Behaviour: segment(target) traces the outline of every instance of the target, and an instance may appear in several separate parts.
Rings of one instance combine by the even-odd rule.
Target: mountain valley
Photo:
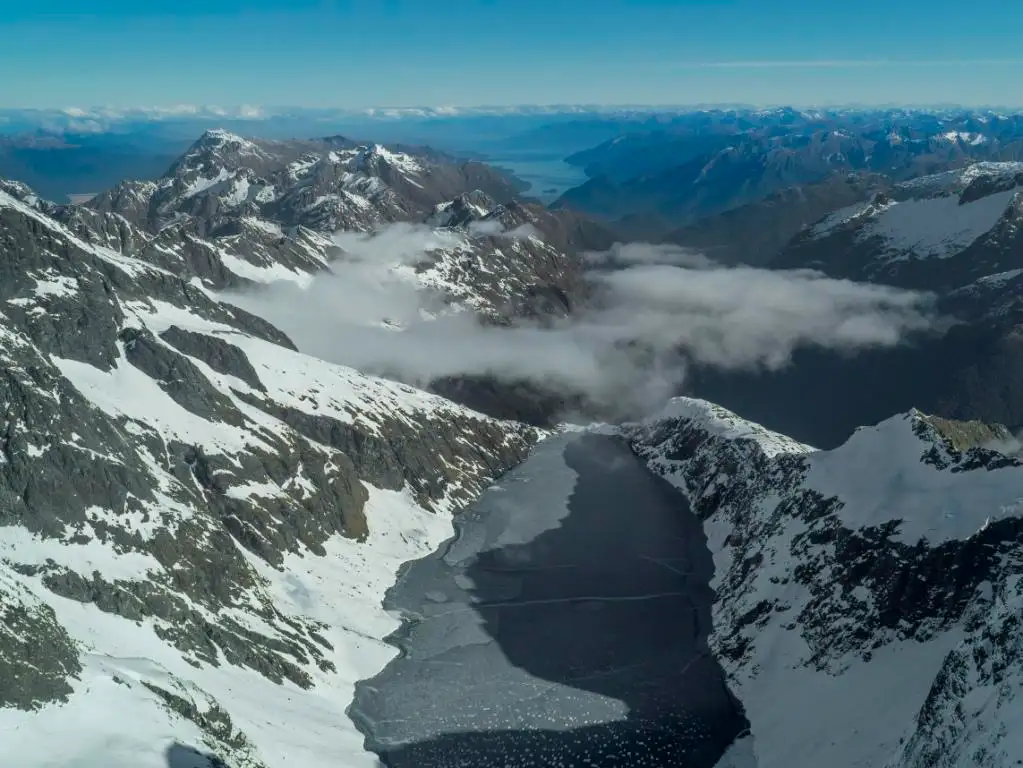
[[[0,726],[18,768],[336,768],[506,764],[736,768],[1003,768],[1023,760],[1019,624],[1023,614],[1023,377],[1020,120],[1016,115],[693,111],[665,120],[630,117],[613,139],[569,158],[593,179],[545,207],[504,171],[417,143],[244,137],[218,127],[205,131],[157,179],[125,180],[76,206],[51,202],[21,181],[0,181]],[[578,129],[603,141],[609,120]],[[540,134],[568,135],[567,116]]]

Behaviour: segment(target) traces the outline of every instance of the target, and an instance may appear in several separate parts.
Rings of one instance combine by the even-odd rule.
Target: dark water
[[[706,643],[711,624],[711,558],[701,526],[676,490],[648,472],[617,437],[570,434],[546,443],[457,521],[455,538],[432,555],[406,566],[388,597],[388,607],[406,613],[406,624],[391,640],[402,653],[375,678],[359,683],[350,713],[367,737],[367,745],[390,768],[648,767],[711,768],[747,723]]]
[[[581,168],[574,167],[564,162],[560,154],[555,155],[538,153],[505,153],[497,155],[488,156],[486,163],[506,170],[532,185],[524,194],[537,198],[546,203],[552,202],[569,189],[587,182],[587,177]]]

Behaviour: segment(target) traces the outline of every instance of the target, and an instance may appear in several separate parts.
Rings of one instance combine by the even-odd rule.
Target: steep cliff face
[[[1005,428],[939,419],[913,411],[856,432],[842,447],[820,452],[757,426],[707,402],[681,399],[649,423],[627,428],[636,452],[687,495],[705,522],[715,559],[717,600],[712,641],[753,726],[747,747],[759,766],[1004,766],[1023,758],[1023,746],[1013,729],[1019,692],[1018,653],[1019,587],[1023,548],[1023,467]]]
[[[380,640],[394,626],[379,605],[398,565],[438,544],[450,532],[450,515],[525,456],[541,433],[517,423],[493,420],[436,396],[304,355],[273,325],[222,300],[215,288],[241,277],[225,246],[198,236],[146,232],[117,214],[49,206],[15,187],[0,192],[0,607],[0,725],[19,734],[14,764],[99,759],[109,766],[166,766],[175,739],[205,746],[228,766],[360,764],[361,739],[344,716],[352,684],[384,662],[391,651]],[[261,256],[258,238],[237,247],[296,275],[325,261],[304,246],[319,235],[301,232]]]

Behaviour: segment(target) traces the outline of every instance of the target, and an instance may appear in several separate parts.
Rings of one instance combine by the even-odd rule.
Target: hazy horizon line
[[[614,102],[592,103],[533,103],[485,104],[339,106],[284,104],[271,105],[235,104],[179,104],[120,106],[109,105],[32,107],[0,106],[0,115],[41,113],[81,119],[92,117],[192,117],[261,120],[312,113],[343,114],[368,117],[394,116],[398,113],[427,113],[431,117],[458,117],[470,112],[505,112],[511,114],[535,110],[537,115],[576,112],[582,113],[618,110],[683,112],[717,109],[770,110],[790,109],[803,110],[928,110],[943,109],[986,110],[1023,109],[1023,104],[971,104],[953,101],[943,102],[802,102],[794,101],[763,103],[721,101],[681,103],[624,103]],[[678,63],[679,68],[824,68],[894,66],[946,66],[958,64],[1013,64],[1023,66],[1023,60],[977,60],[954,62],[924,61],[891,61],[873,60],[711,61]]]
[[[847,68],[899,66],[921,67],[976,66],[1023,66],[1023,58],[930,59],[901,59],[880,57],[860,59],[800,59],[708,60],[677,62],[675,66],[679,68],[748,68],[752,69],[769,68]]]

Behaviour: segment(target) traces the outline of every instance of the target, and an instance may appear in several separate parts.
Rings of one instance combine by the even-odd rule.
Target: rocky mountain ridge
[[[636,453],[686,494],[707,530],[716,565],[713,649],[719,656],[752,724],[751,736],[732,750],[735,764],[761,766],[873,765],[894,768],[1008,766],[1023,758],[1023,745],[1013,728],[1020,701],[1019,644],[1015,631],[1023,605],[1020,532],[1023,528],[1023,465],[1004,427],[949,421],[912,411],[858,431],[843,445],[831,451],[816,451],[704,401],[679,399],[647,423],[626,428]]]
[[[390,150],[378,144],[361,145],[339,136],[319,140],[253,141],[222,130],[209,130],[156,182],[125,182],[88,202],[93,209],[120,213],[131,221],[156,231],[185,215],[199,221],[209,233],[216,234],[222,219],[250,215],[326,231],[366,229],[375,224],[424,217],[432,206],[477,187],[500,199],[511,199],[516,192],[514,183],[486,166],[472,162],[461,163],[426,149],[417,155]]]
[[[416,269],[420,279],[495,317],[518,313],[517,297],[552,286],[568,295],[579,287],[581,267],[573,256],[583,250],[609,247],[614,237],[600,226],[569,212],[555,213],[514,199],[515,187],[500,173],[480,163],[453,161],[440,153],[412,154],[390,150],[379,145],[357,146],[342,138],[283,142],[253,141],[217,130],[208,132],[157,182],[127,182],[90,200],[84,208],[62,209],[64,217],[85,220],[86,229],[121,231],[126,220],[153,258],[162,258],[167,266],[185,261],[207,285],[219,287],[284,278],[302,282],[342,253],[330,236],[337,231],[372,233],[381,227],[401,223],[444,231],[446,244],[438,244]],[[217,260],[230,264],[227,274],[215,266]],[[120,247],[130,246],[120,234]]]
[[[963,169],[919,177],[873,195],[870,200],[837,209],[798,235],[770,264],[778,268],[814,268],[833,276],[865,280],[942,293],[967,286],[974,281],[1009,272],[1017,267],[1017,242],[1021,204],[1019,190],[1023,180],[1023,163],[985,163],[975,163]]]
[[[0,193],[0,378],[0,522],[0,584],[5,622],[0,637],[1,723],[26,735],[14,762],[89,760],[101,755],[105,764],[165,766],[166,734],[184,735],[231,766],[277,765],[284,755],[310,765],[359,764],[360,738],[343,730],[346,688],[388,652],[380,640],[391,626],[379,603],[397,565],[444,539],[448,516],[525,455],[542,433],[517,423],[493,420],[433,395],[305,356],[273,325],[224,301],[217,288],[242,283],[260,269],[302,275],[327,266],[330,240],[309,229],[268,241],[228,234],[209,241],[180,222],[153,233],[110,211],[48,205],[21,185],[6,183]],[[264,725],[286,695],[295,714],[277,728]],[[124,719],[96,719],[103,711],[124,713]]]

